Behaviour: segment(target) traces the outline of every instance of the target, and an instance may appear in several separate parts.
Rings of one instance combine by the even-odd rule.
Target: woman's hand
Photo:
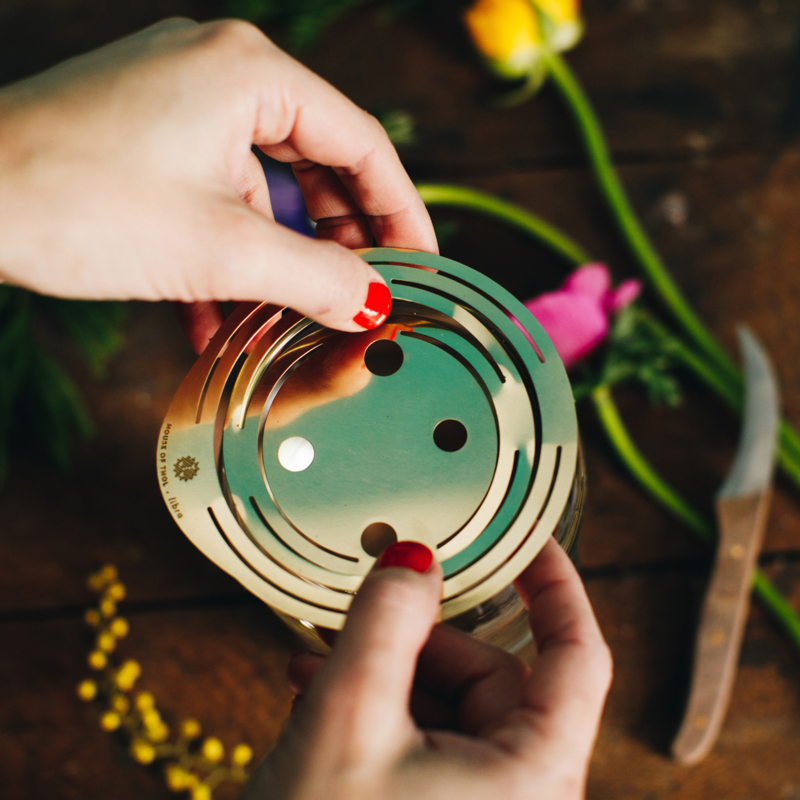
[[[379,275],[348,249],[373,244],[437,251],[429,216],[380,124],[320,78],[277,48],[256,28],[243,22],[227,21],[198,25],[187,20],[169,20],[0,91],[0,279],[41,292],[66,297],[198,301],[187,313],[193,346],[201,350],[221,320],[215,300],[267,300],[292,307],[330,327],[352,331],[374,327],[388,310],[388,298]],[[264,173],[251,149],[254,144],[276,160],[292,163],[311,217],[317,221],[317,242],[274,224]]]
[[[367,578],[349,610],[347,622],[328,658],[305,653],[295,657],[290,667],[290,681],[299,696],[281,739],[251,781],[243,800],[556,800],[575,800],[583,796],[587,769],[611,675],[611,659],[577,572],[555,541],[550,539],[542,552],[515,584],[527,606],[538,654],[533,666],[446,625],[436,625],[442,586],[440,569],[435,563],[422,574],[403,568],[376,569]]]

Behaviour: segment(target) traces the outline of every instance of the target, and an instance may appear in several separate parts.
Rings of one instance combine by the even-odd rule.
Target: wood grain
[[[289,646],[270,614],[199,554],[173,526],[159,498],[151,459],[160,420],[192,358],[166,306],[135,305],[124,350],[101,385],[81,377],[100,430],[97,439],[80,449],[72,474],[59,474],[31,451],[15,465],[15,476],[0,492],[0,786],[3,800],[167,798],[161,776],[129,761],[120,743],[98,729],[96,711],[73,698],[74,684],[85,675],[86,634],[79,620],[86,574],[104,561],[116,561],[130,590],[131,654],[143,660],[145,685],[156,693],[171,721],[191,712],[230,746],[242,737],[263,751],[277,734],[289,704],[283,673]],[[734,354],[734,324],[745,320],[765,343],[776,363],[788,416],[800,424],[800,269],[800,149],[797,145],[797,36],[800,0],[586,0],[587,37],[569,58],[598,108],[632,200],[687,296]],[[702,800],[706,798],[800,800],[800,659],[756,605],[750,612],[726,723],[713,754],[692,770],[675,764],[667,755],[686,693],[695,621],[709,561],[701,547],[636,489],[607,449],[589,407],[579,410],[589,473],[589,502],[578,551],[591,599],[614,655],[616,675],[589,775],[589,800]],[[445,0],[426,15],[385,25],[373,9],[349,14],[303,59],[364,106],[409,110],[417,120],[420,137],[400,154],[416,178],[453,179],[512,198],[565,228],[620,277],[635,274],[587,171],[576,139],[551,90],[521,108],[495,113],[484,103],[490,84],[471,54]],[[219,0],[8,0],[0,5],[0,84],[20,78],[171,14],[207,19],[222,12]],[[648,459],[706,514],[735,448],[738,422],[691,380],[683,377],[686,401],[679,409],[653,408],[635,387],[615,392],[627,423]],[[522,297],[559,285],[566,267],[523,237],[472,215],[436,210],[436,220],[456,223],[456,232],[443,242],[443,253],[487,272]],[[800,495],[778,481],[764,545],[764,568],[800,609]]]

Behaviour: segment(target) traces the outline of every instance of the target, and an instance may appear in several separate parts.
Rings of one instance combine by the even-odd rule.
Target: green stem
[[[719,378],[719,374],[705,361],[691,350],[681,341],[670,335],[664,326],[649,313],[642,312],[642,321],[657,335],[663,337],[671,336],[672,345],[670,349],[671,355],[715,391],[720,398],[735,412],[741,414],[743,406],[742,393],[733,389],[729,384]],[[787,475],[800,486],[800,441],[795,431],[785,421],[781,419],[779,431],[778,463]]]
[[[684,331],[710,356],[714,364],[719,367],[722,378],[732,383],[733,388],[741,387],[741,376],[729,357],[689,305],[664,265],[641,225],[615,171],[603,132],[586,95],[566,62],[556,53],[546,53],[546,58],[550,74],[561,93],[580,130],[592,167],[602,191],[632,251],[662,299]]]
[[[722,379],[717,371],[703,358],[699,356],[682,341],[669,332],[663,324],[647,311],[643,311],[640,316],[645,324],[657,337],[670,340],[669,352],[671,356],[686,367],[711,388],[734,412],[741,413],[743,397],[742,392],[734,389],[729,382]]]
[[[658,474],[640,452],[627,431],[608,387],[603,384],[592,390],[591,397],[601,423],[613,447],[636,481],[681,522],[707,544],[712,544],[715,537],[714,530],[707,520],[682,499]]]
[[[418,184],[416,187],[427,206],[440,205],[470,209],[500,220],[509,225],[537,239],[568,261],[576,265],[584,264],[591,260],[587,252],[573,240],[558,229],[538,216],[515,204],[481,191],[454,185],[436,184]]]
[[[626,429],[608,387],[601,385],[593,390],[591,396],[600,421],[613,448],[638,483],[651,494],[673,515],[709,546],[713,544],[715,535],[712,525],[670,486],[661,477],[641,454]],[[800,651],[800,619],[788,602],[760,569],[756,568],[753,578],[753,592],[760,602],[767,609]]]
[[[426,205],[442,205],[474,210],[491,216],[537,238],[570,263],[578,265],[591,261],[589,254],[575,242],[551,224],[517,205],[476,190],[450,185],[424,184],[417,187]],[[676,517],[702,540],[711,546],[715,537],[713,528],[707,520],[680,497],[658,474],[640,453],[626,429],[607,386],[601,386],[592,391],[592,399],[610,442],[635,479]],[[718,371],[697,355],[681,341],[673,338],[675,356],[720,396],[733,410],[741,410],[741,388],[722,378]],[[800,620],[786,600],[760,570],[755,571],[753,588],[756,595],[800,650]],[[783,422],[779,463],[800,485],[800,462],[792,456],[783,437],[783,429],[795,433]],[[655,318],[645,312],[647,323],[655,333],[667,336],[668,332]]]
[[[590,103],[578,80],[562,57],[556,53],[549,53],[547,57],[550,72],[580,129],[594,171],[603,193],[631,249],[666,305],[684,330],[712,359],[720,374],[713,382],[725,400],[735,409],[740,410],[743,387],[741,375],[724,351],[686,301],[639,222],[615,170],[602,129]],[[780,464],[796,479],[800,479],[800,453],[800,436],[786,423],[782,421],[780,430],[781,452]],[[707,365],[702,376],[710,386],[712,365]],[[686,364],[694,370],[695,364]]]
[[[589,262],[592,258],[578,244],[549,223],[517,205],[476,190],[447,185],[424,184],[417,187],[426,204],[465,208],[489,215],[537,238],[570,263],[577,265]],[[635,479],[676,517],[709,546],[714,540],[714,530],[708,521],[680,497],[658,474],[640,453],[627,432],[608,388],[601,385],[593,391],[592,398],[603,426],[612,445]],[[734,410],[741,410],[741,390],[722,378],[716,370],[673,336],[675,356],[709,386]],[[754,592],[800,650],[800,620],[789,604],[766,577],[757,569],[754,578]],[[800,463],[792,458],[782,437],[779,461],[786,471],[800,484]],[[655,333],[667,336],[669,332],[653,317],[646,313],[646,322]]]
[[[418,184],[417,188],[426,205],[462,208],[485,214],[526,233],[540,241],[569,263],[577,266],[591,261],[592,257],[580,245],[549,222],[514,203],[500,199],[488,193],[455,185],[433,184]],[[675,357],[704,382],[734,411],[741,412],[742,402],[742,388],[740,379],[734,382],[721,375],[718,370],[677,339],[679,344],[675,351]],[[778,460],[781,468],[800,486],[800,436],[783,420],[780,429],[780,446]],[[647,315],[648,324],[655,330],[667,334],[666,329],[651,316]]]
[[[792,607],[771,581],[757,568],[754,573],[753,588],[756,595],[795,644],[800,643],[800,620]]]

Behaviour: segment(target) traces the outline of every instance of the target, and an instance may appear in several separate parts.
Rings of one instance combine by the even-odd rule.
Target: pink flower
[[[641,284],[635,280],[626,280],[615,289],[611,289],[611,280],[608,268],[599,262],[582,266],[570,275],[559,290],[541,295],[523,303],[546,331],[567,368],[573,365],[600,344],[609,332],[609,318],[632,302],[640,294]]]

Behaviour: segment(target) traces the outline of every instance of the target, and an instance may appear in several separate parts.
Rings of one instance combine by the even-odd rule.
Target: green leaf
[[[603,385],[610,387],[617,384],[628,382],[638,383],[646,390],[649,400],[654,404],[679,405],[682,399],[679,383],[672,373],[673,363],[671,353],[675,340],[669,335],[659,335],[643,323],[642,315],[637,305],[633,304],[622,310],[614,321],[604,350],[573,379],[573,392],[576,400],[586,397],[597,387]]]
[[[52,460],[63,469],[67,469],[75,438],[92,436],[94,426],[79,390],[64,366],[58,363],[48,344],[55,334],[60,340],[66,338],[82,356],[95,376],[101,376],[110,359],[118,350],[123,340],[121,328],[126,310],[124,304],[63,300],[35,295],[22,289],[2,284],[0,288],[0,483],[7,475],[11,458],[11,446],[23,443],[23,437],[14,437],[15,430],[31,432],[24,437],[24,447],[30,447],[31,439],[36,440]]]
[[[53,298],[40,298],[41,302],[55,320],[70,336],[81,351],[89,367],[97,377],[103,377],[108,361],[121,347],[123,340],[121,327],[126,311],[124,304],[120,303],[72,300],[64,300]]]
[[[31,367],[28,373],[29,381],[29,405],[25,412],[32,418],[31,426],[44,450],[59,467],[65,470],[69,467],[73,436],[91,437],[94,433],[95,428],[78,389],[73,380],[41,348],[34,348],[31,360]]]
[[[391,142],[396,146],[409,145],[414,144],[416,140],[415,121],[413,115],[406,111],[399,109],[389,109],[377,108],[372,110],[373,114],[383,126]]]

